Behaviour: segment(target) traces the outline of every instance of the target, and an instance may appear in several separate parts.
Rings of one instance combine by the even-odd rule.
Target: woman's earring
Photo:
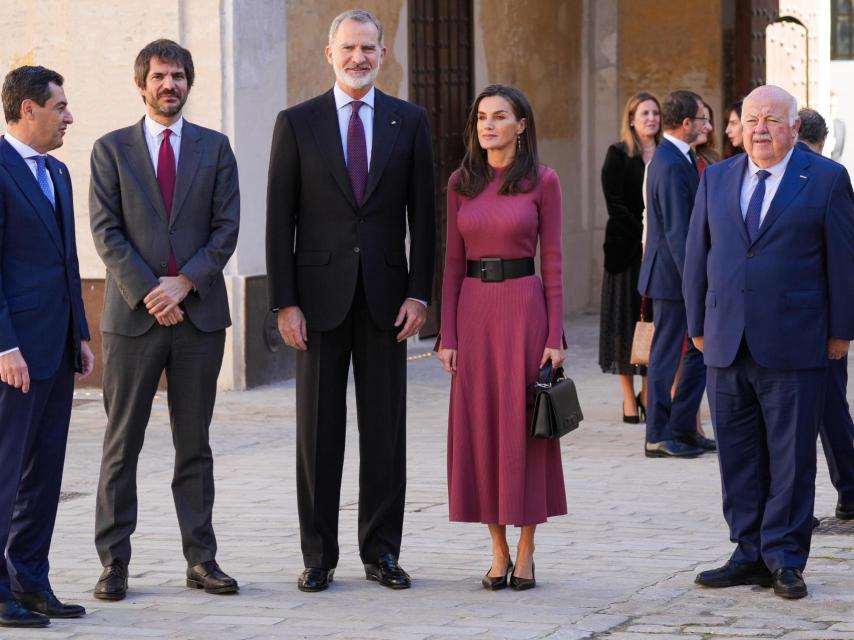
[[[519,135],[517,135],[517,152],[520,152],[521,150],[521,136]]]

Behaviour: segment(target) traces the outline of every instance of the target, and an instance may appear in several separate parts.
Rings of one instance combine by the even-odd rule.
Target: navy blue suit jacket
[[[685,246],[691,212],[699,180],[698,172],[683,153],[670,141],[663,139],[657,148],[648,168],[646,188],[647,194],[647,234],[645,251],[640,271],[638,289],[641,294],[651,298],[674,300],[682,300],[682,287]]]
[[[854,197],[846,168],[819,155],[794,149],[777,191],[754,242],[748,240],[740,205],[740,192],[748,161],[745,153],[709,167],[703,174],[691,219],[684,276],[684,292],[690,336],[704,336],[704,359],[708,366],[727,367],[734,361],[743,335],[754,360],[763,367],[785,369],[807,369],[827,366],[827,338],[854,339]]]
[[[75,367],[80,365],[80,339],[90,339],[84,312],[75,239],[72,194],[69,172],[63,163],[49,156],[46,164],[54,185],[56,205],[60,213],[63,229],[58,225],[55,213],[26,163],[17,152],[4,138],[0,137],[0,353],[18,346],[26,362],[32,379],[50,378],[57,371],[70,338],[75,356]]]

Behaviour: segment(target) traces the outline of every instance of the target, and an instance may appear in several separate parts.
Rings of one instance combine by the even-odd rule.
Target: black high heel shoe
[[[521,591],[531,589],[536,586],[535,573],[535,566],[532,562],[532,578],[523,578],[515,576],[515,574],[511,574],[509,581],[510,588],[517,591]]]
[[[640,420],[639,416],[640,408],[638,405],[638,415],[625,415],[625,402],[623,402],[623,422],[629,424],[639,424]]]
[[[513,563],[511,559],[509,561],[504,575],[497,577],[492,577],[489,575],[491,568],[487,571],[486,575],[482,578],[482,584],[485,589],[493,591],[504,589],[508,583],[508,575],[513,571]]]
[[[638,415],[640,420],[646,422],[646,408],[641,399],[641,393],[639,392],[636,397],[636,400],[638,408]]]

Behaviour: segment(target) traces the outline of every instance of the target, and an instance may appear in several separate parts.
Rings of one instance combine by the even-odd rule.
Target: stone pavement
[[[139,470],[139,520],[130,572],[130,596],[119,603],[102,603],[90,594],[101,569],[93,546],[94,502],[104,418],[99,399],[80,391],[74,410],[61,505],[52,553],[52,582],[60,597],[86,605],[89,615],[77,621],[54,621],[49,630],[0,631],[0,639],[211,638],[217,640],[284,638],[386,639],[485,638],[575,640],[585,638],[624,640],[775,638],[783,640],[854,639],[854,525],[837,523],[832,517],[835,496],[820,458],[816,515],[826,518],[813,542],[812,557],[806,575],[811,595],[802,601],[786,602],[759,586],[706,591],[691,584],[696,571],[722,563],[731,550],[721,512],[718,470],[715,456],[683,461],[647,459],[642,456],[642,426],[622,424],[616,380],[597,371],[598,317],[585,315],[568,322],[568,373],[576,380],[586,417],[580,429],[562,441],[570,514],[542,526],[537,536],[537,590],[486,592],[479,583],[491,560],[486,529],[481,525],[448,523],[445,475],[445,438],[448,380],[434,356],[416,357],[431,348],[427,342],[411,346],[409,401],[409,487],[402,563],[415,579],[412,590],[395,592],[365,581],[356,546],[357,462],[355,428],[349,428],[340,521],[341,561],[330,591],[303,595],[294,585],[301,568],[294,479],[294,384],[220,394],[212,434],[218,494],[214,513],[222,567],[241,581],[239,596],[213,596],[185,588],[178,530],[169,488],[173,458],[164,396],[156,401]],[[350,395],[350,421],[354,424],[355,401]]]

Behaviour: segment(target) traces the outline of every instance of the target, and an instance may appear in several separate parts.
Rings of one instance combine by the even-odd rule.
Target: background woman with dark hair
[[[631,346],[635,322],[639,317],[641,298],[638,292],[638,277],[642,256],[643,212],[643,181],[645,166],[651,159],[661,135],[659,102],[651,93],[641,92],[630,97],[624,108],[620,142],[609,146],[601,174],[602,186],[609,216],[605,232],[605,273],[603,278],[600,323],[599,362],[603,372],[619,375],[623,399],[623,422],[638,424],[643,414],[643,392],[635,396],[633,375],[646,375],[646,368],[630,365]]]
[[[556,368],[564,361],[561,234],[562,206],[559,178],[554,171],[538,162],[534,115],[524,94],[511,86],[491,85],[477,97],[467,118],[465,154],[460,168],[449,178],[446,260],[443,285],[441,334],[437,345],[439,360],[452,376],[448,434],[448,475],[450,520],[487,523],[492,540],[492,564],[481,584],[492,591],[506,586],[522,591],[535,586],[533,553],[536,525],[567,511],[559,441],[529,438],[529,389],[548,360]],[[521,527],[514,569],[506,536],[507,524]],[[534,273],[534,258],[539,238],[542,281]]]
[[[729,106],[725,112],[723,121],[727,123],[725,131],[726,135],[726,140],[724,140],[724,148],[723,157],[728,158],[744,151],[743,147],[741,118],[742,108],[742,100],[738,100]]]
[[[718,162],[721,158],[715,147],[714,134],[714,119],[712,107],[704,102],[703,105],[703,116],[706,120],[703,129],[698,137],[691,145],[696,155],[697,159],[698,170],[701,176],[706,167]]]

